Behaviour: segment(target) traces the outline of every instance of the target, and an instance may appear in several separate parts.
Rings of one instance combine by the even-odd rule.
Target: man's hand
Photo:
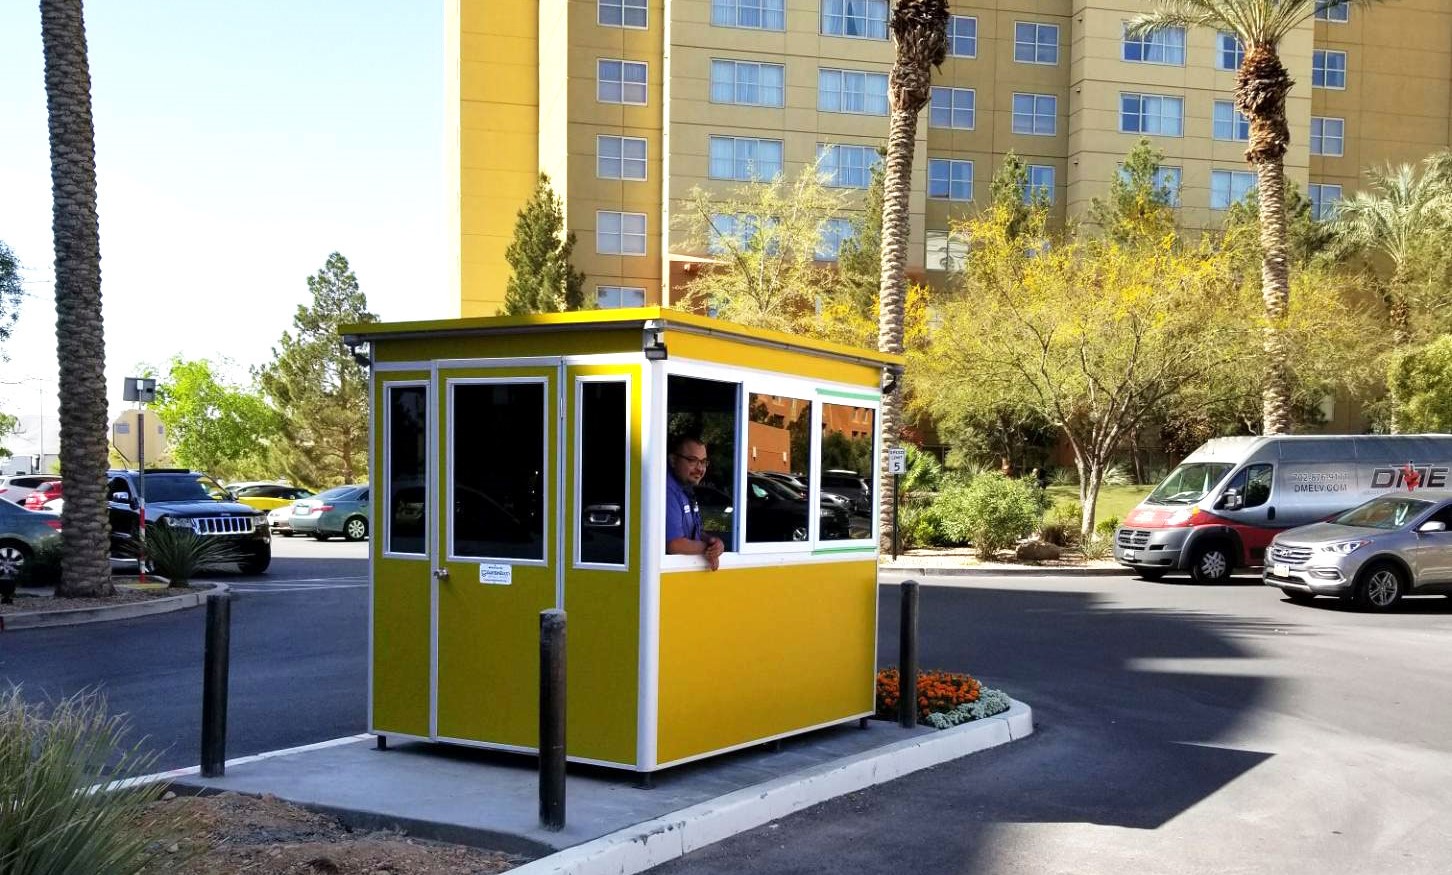
[[[719,538],[707,535],[705,538],[706,547],[704,555],[711,570],[715,571],[719,569],[719,565],[720,557],[724,551],[724,542]]]

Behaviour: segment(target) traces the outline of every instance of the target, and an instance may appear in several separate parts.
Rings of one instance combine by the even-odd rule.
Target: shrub
[[[926,492],[934,492],[940,488],[943,471],[942,466],[934,456],[909,443],[903,443],[906,453],[905,461],[907,470],[900,480],[900,491],[905,496]]]
[[[1008,710],[1011,705],[1009,697],[1000,690],[984,688],[976,701],[962,704],[946,712],[928,714],[926,722],[938,729],[946,729],[962,723],[994,715]]]
[[[135,873],[144,869],[149,836],[135,829],[136,818],[163,787],[151,783],[91,792],[92,787],[146,774],[155,757],[124,746],[127,730],[123,718],[107,716],[104,699],[94,693],[82,693],[62,700],[47,711],[23,700],[17,687],[0,693],[0,810],[0,873],[7,875],[62,875],[66,873]]]
[[[931,714],[950,711],[962,705],[974,702],[979,698],[982,688],[979,681],[967,674],[933,670],[918,672],[917,685],[919,722],[926,722]],[[897,668],[890,667],[877,672],[877,717],[884,719],[896,719],[900,692],[900,675]]]
[[[1116,532],[1120,525],[1119,518],[1111,516],[1096,523],[1094,531],[1096,540],[1106,541],[1112,543]]]
[[[1045,514],[1040,529],[1041,538],[1046,542],[1060,546],[1070,546],[1078,541],[1082,518],[1082,505],[1077,499],[1064,499],[1055,503]]]
[[[1079,478],[1077,470],[1071,467],[1062,467],[1054,470],[1050,478],[1051,485],[1060,486],[1072,486],[1077,487],[1079,484]]]
[[[1059,523],[1043,523],[1040,527],[1040,539],[1045,543],[1060,547],[1066,547],[1073,543],[1077,534],[1077,528],[1071,528]]]
[[[926,511],[928,522],[936,536],[936,544],[940,546],[965,546],[973,540],[971,529],[968,523],[970,498],[973,487],[953,484],[945,487],[934,499]]]
[[[942,544],[943,537],[938,525],[938,517],[932,512],[931,506],[905,505],[900,508],[899,525],[899,547],[904,550],[916,547],[935,546]]]
[[[1091,539],[1079,544],[1077,549],[1083,558],[1090,561],[1110,558],[1113,553],[1113,544],[1111,539]]]
[[[984,474],[975,479],[963,493],[961,509],[955,509],[959,515],[955,520],[944,519],[944,530],[952,535],[952,525],[963,528],[982,558],[992,559],[999,551],[1010,548],[1033,531],[1039,520],[1039,513],[1032,487],[998,474]]]
[[[148,527],[144,542],[146,558],[157,574],[167,578],[172,586],[183,587],[202,570],[238,563],[246,557],[239,549],[225,540],[199,535],[190,528],[159,523]]]
[[[1122,465],[1113,465],[1104,472],[1101,483],[1106,486],[1125,486],[1133,484],[1133,478],[1130,472]]]

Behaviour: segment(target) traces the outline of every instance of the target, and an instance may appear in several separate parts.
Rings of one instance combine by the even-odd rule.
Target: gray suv
[[[1380,496],[1322,522],[1289,530],[1275,537],[1267,552],[1263,583],[1280,588],[1293,602],[1304,603],[1321,594],[1350,600],[1363,610],[1384,611],[1393,608],[1404,595],[1452,595],[1452,495],[1452,491],[1418,491]]]

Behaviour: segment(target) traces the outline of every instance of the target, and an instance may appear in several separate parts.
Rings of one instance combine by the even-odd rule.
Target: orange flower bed
[[[923,723],[929,714],[950,711],[960,705],[976,701],[981,694],[982,687],[979,681],[967,674],[933,670],[918,672],[917,687],[918,721]],[[897,668],[885,668],[877,673],[877,718],[896,720],[900,694],[900,676]]]

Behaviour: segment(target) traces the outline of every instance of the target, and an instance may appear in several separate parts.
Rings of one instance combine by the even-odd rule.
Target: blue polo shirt
[[[666,504],[666,543],[679,538],[688,538],[694,540],[702,540],[702,523],[699,505],[692,490],[680,482],[672,472],[668,472]]]

